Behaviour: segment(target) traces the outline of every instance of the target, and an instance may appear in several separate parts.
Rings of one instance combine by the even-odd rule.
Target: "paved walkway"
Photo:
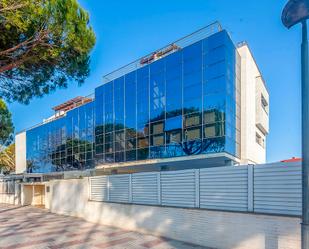
[[[22,207],[0,204],[0,249],[17,249],[21,248],[36,249],[57,249],[70,248],[81,249],[85,248],[136,249],[145,249],[149,248],[158,249],[204,249],[206,248],[182,242],[154,236],[119,229],[87,222],[83,219],[50,213],[46,210],[32,207]]]

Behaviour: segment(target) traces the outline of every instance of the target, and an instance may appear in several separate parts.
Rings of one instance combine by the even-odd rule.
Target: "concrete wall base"
[[[221,249],[300,249],[300,218],[244,213],[240,213],[194,209],[162,207],[98,202],[93,202],[88,200],[88,179],[70,180],[53,181],[48,183],[49,190],[46,194],[46,206],[51,212],[80,217],[92,222],[117,227],[124,229],[154,234],[201,245]]]

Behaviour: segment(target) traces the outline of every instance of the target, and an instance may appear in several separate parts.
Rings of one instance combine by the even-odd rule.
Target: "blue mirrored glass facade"
[[[65,116],[32,129],[28,130],[26,133],[26,145],[27,171],[30,173],[40,173],[60,171],[71,170],[82,170],[92,168],[94,167],[94,106],[93,102],[91,102],[67,112]]]
[[[84,169],[105,163],[124,162],[149,159],[175,157],[224,152],[236,157],[240,157],[240,60],[236,49],[227,32],[223,30],[213,35],[174,52],[153,62],[113,80],[95,89],[95,97],[93,102],[68,112],[65,117],[38,127],[27,132],[27,160],[41,160],[40,171],[49,171],[73,169]]]

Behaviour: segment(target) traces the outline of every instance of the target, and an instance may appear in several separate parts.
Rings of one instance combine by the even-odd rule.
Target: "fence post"
[[[110,201],[110,179],[109,178],[111,177],[107,176],[107,201]]]
[[[248,212],[253,212],[254,210],[254,166],[252,165],[248,165],[248,197],[247,195],[248,201],[248,205],[247,203],[248,208]]]
[[[90,200],[92,200],[92,195],[91,194],[92,190],[91,192],[92,188],[92,182],[90,177],[87,177],[88,181],[87,180],[88,186],[88,200],[92,201]]]
[[[157,186],[158,200],[158,205],[161,205],[161,174],[159,171],[157,174]]]
[[[129,174],[129,203],[132,203],[133,198],[132,193],[133,192],[132,189],[132,174]]]
[[[200,207],[200,176],[199,178],[200,174],[200,170],[199,169],[195,169],[195,207],[198,208]]]

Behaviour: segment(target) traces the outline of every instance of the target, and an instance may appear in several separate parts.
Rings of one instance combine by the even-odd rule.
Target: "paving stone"
[[[152,235],[150,234],[142,234],[137,232],[124,230],[116,228],[88,222],[80,218],[61,215],[51,213],[47,210],[29,206],[25,207],[15,206],[4,204],[0,204],[0,249],[60,249],[64,248],[75,249],[86,249],[90,248],[97,249],[153,249],[205,249],[207,248],[192,244]]]

